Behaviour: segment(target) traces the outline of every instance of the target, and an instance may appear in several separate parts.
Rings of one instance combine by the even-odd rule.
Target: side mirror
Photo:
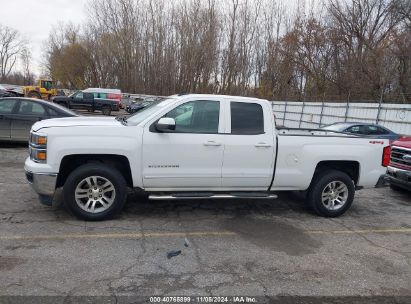
[[[162,117],[156,124],[156,130],[162,132],[166,132],[171,130],[175,130],[176,126],[175,120],[174,118]]]

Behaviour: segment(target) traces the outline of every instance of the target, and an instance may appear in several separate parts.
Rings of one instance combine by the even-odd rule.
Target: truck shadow
[[[303,197],[300,193],[292,192],[284,192],[280,194],[278,199],[266,200],[268,199],[222,199],[214,200],[210,199],[196,200],[176,200],[154,201],[150,200],[145,196],[134,193],[130,194],[126,205],[122,213],[123,216],[130,218],[137,216],[152,217],[160,216],[177,217],[182,213],[191,213],[194,217],[202,215],[240,216],[252,215],[272,216],[287,213],[301,213],[310,214],[311,212],[306,205]]]
[[[280,194],[278,199],[271,200],[253,199],[190,200],[149,201],[146,197],[131,195],[120,218],[131,221],[142,219],[150,221],[154,220],[165,219],[166,223],[174,222],[188,229],[201,229],[233,232],[236,237],[241,239],[251,246],[282,252],[292,256],[301,256],[314,253],[323,245],[320,241],[305,233],[303,228],[293,222],[294,218],[312,214],[304,202],[304,197],[299,193],[285,192]]]
[[[27,143],[5,142],[1,142],[0,140],[0,149],[4,148],[5,149],[28,149],[28,141]]]

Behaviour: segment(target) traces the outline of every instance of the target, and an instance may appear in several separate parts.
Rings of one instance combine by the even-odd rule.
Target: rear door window
[[[264,133],[264,122],[263,109],[261,105],[256,103],[231,102],[230,106],[231,112],[231,134],[240,135],[256,135]]]
[[[51,108],[48,108],[48,112],[50,116],[55,117],[60,116],[60,114],[55,110]]]
[[[362,133],[363,131],[361,127],[361,126],[353,126],[349,128],[344,131],[347,132],[357,134],[364,134]]]
[[[370,135],[381,135],[388,134],[390,133],[386,130],[378,126],[365,126],[365,134]]]
[[[37,103],[33,102],[26,101],[22,101],[20,104],[19,111],[18,109],[18,114],[27,115],[32,115],[41,116],[45,115],[45,110],[43,106]]]

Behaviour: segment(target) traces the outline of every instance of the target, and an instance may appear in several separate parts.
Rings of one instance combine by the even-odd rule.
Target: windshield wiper
[[[116,120],[121,122],[123,125],[127,125],[127,117],[124,115],[120,116],[118,116],[115,118]]]

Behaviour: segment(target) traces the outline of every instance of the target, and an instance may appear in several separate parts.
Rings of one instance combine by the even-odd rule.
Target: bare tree
[[[24,77],[24,85],[28,85],[34,82],[34,76],[32,72],[31,66],[32,56],[30,50],[26,47],[22,49],[20,56],[22,68],[22,72]]]
[[[266,98],[308,100],[331,95],[337,99],[345,99],[348,93],[364,99],[373,99],[381,93],[395,95],[411,96],[410,15],[411,7],[409,0],[330,0],[318,5],[318,1],[298,1],[297,9],[291,11],[286,9],[285,0],[232,0],[228,1],[206,0],[163,1],[159,0],[90,0],[88,8],[89,21],[79,27],[66,25],[55,30],[48,41],[46,65],[51,76],[66,86],[80,88],[85,86],[118,87],[124,91],[164,95],[182,92],[201,92],[248,95],[255,95]]]
[[[2,81],[7,78],[15,66],[18,58],[21,53],[25,47],[25,43],[20,36],[18,31],[9,27],[0,25],[0,78]]]

